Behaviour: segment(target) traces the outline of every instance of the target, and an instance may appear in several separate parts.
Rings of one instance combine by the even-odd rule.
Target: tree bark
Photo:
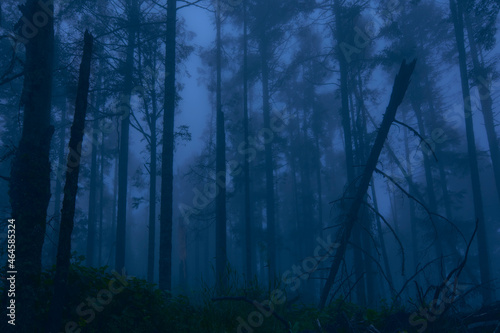
[[[157,101],[156,91],[155,93],[156,86],[153,80],[152,97],[153,112],[150,119],[151,141],[150,145],[151,147],[150,180],[149,203],[149,222],[148,245],[148,281],[152,283],[154,280],[154,264],[155,250],[156,228],[156,188],[157,166],[157,130],[156,126],[157,118],[157,109],[156,105]]]
[[[245,203],[244,201],[245,209],[245,270],[248,281],[251,281],[253,273],[252,270],[252,239],[251,216],[250,185],[250,176],[249,159],[245,157],[244,164],[244,179]],[[248,45],[247,0],[244,0],[243,4],[244,8],[244,29],[243,48],[244,52],[243,77],[243,103],[244,113],[243,118],[245,147],[249,147],[249,123],[248,100]]]
[[[71,235],[73,230],[76,200],[78,185],[78,179],[80,168],[80,156],[79,152],[83,139],[89,87],[93,41],[92,35],[86,30],[84,40],[84,52],[80,68],[80,72],[73,124],[71,130],[71,135],[69,144],[70,152],[68,156],[68,160],[64,190],[63,207],[61,213],[61,226],[59,237],[56,272],[54,280],[54,293],[50,307],[49,318],[47,329],[47,333],[58,332],[60,328],[68,283],[68,275],[70,266],[71,248]]]
[[[216,20],[217,37],[216,35],[217,51],[216,60],[217,64],[216,101],[216,165],[216,185],[218,189],[216,200],[216,273],[217,291],[219,295],[223,295],[226,291],[227,283],[226,269],[227,261],[226,212],[226,178],[225,139],[224,114],[222,108],[222,69],[221,18],[220,7],[217,5]]]
[[[352,186],[355,178],[354,165],[353,136],[351,126],[351,119],[349,105],[349,98],[348,79],[349,65],[347,60],[340,47],[344,42],[345,34],[343,29],[345,22],[341,5],[339,0],[335,0],[333,9],[335,15],[337,47],[340,75],[341,108],[342,126],[344,135],[344,139],[347,179],[348,186]],[[353,241],[358,247],[353,249],[354,254],[355,276],[356,280],[362,279],[363,269],[362,254],[360,249],[361,241],[360,228],[355,228],[353,237]],[[356,296],[360,305],[364,305],[366,294],[364,280],[356,285]],[[353,196],[349,193],[348,197]]]
[[[58,153],[58,171],[56,175],[56,183],[54,197],[53,230],[52,235],[53,239],[53,243],[51,249],[51,263],[55,264],[57,253],[58,242],[60,221],[61,216],[60,213],[61,208],[62,180],[62,176],[59,170],[62,166],[64,162],[65,134],[66,136],[66,114],[68,106],[67,101],[64,108],[62,109],[60,127],[58,134],[59,146]]]
[[[54,42],[53,15],[47,14],[36,0],[29,0],[23,5],[19,7],[24,18],[31,22],[36,14],[46,14],[46,24],[38,29],[37,34],[27,40],[24,82],[21,104],[24,108],[23,124],[22,133],[11,168],[9,187],[9,194],[12,211],[12,217],[15,221],[16,237],[15,251],[16,259],[14,268],[7,265],[10,270],[17,271],[16,280],[16,326],[7,325],[6,310],[8,300],[6,291],[4,293],[2,311],[2,323],[0,327],[6,324],[10,329],[15,328],[17,332],[30,332],[34,331],[35,324],[32,320],[38,293],[38,286],[40,277],[42,249],[45,235],[47,211],[51,195],[50,190],[50,179],[51,165],[49,156],[51,139],[55,129],[51,124],[51,104]],[[9,290],[9,282],[5,280],[5,290]],[[18,24],[24,27],[21,19]],[[7,332],[7,327],[2,330]]]
[[[164,103],[162,161],[161,199],[160,214],[160,232],[159,287],[163,290],[171,290],[172,260],[172,245],[173,179],[174,132],[174,116],[176,104],[176,91],[175,82],[176,60],[176,19],[177,15],[176,0],[167,0],[167,7],[166,53],[165,68],[165,96]]]
[[[121,118],[120,135],[119,166],[118,179],[118,198],[117,219],[116,240],[115,269],[120,272],[125,268],[126,230],[127,205],[128,169],[129,143],[130,117],[131,108],[130,101],[133,88],[134,55],[136,44],[136,34],[139,18],[139,9],[137,0],[128,0],[128,41],[126,55],[124,86],[121,109],[124,113]]]
[[[267,243],[268,277],[270,286],[274,285],[275,275],[277,274],[276,269],[276,256],[275,233],[275,204],[274,181],[274,175],[273,173],[274,167],[272,146],[272,142],[265,142],[265,162],[266,184],[266,209],[267,231]],[[263,103],[263,108],[264,128],[270,129],[269,73],[269,65],[268,61],[269,57],[268,52],[268,45],[267,36],[261,36],[260,49],[262,77]]]
[[[97,159],[98,126],[98,123],[95,119],[93,125],[92,137],[91,170],[90,175],[90,179],[88,215],[87,231],[86,264],[91,267],[95,265],[95,254],[96,224],[97,216],[96,212],[97,196],[97,174],[98,170]],[[93,118],[96,119],[98,114],[97,108],[94,108],[93,113]],[[93,104],[92,100],[95,99],[91,97],[91,104]]]

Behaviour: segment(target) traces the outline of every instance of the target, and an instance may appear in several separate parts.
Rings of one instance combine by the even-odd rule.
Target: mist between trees
[[[0,3],[0,168],[0,255],[6,263],[0,276],[7,276],[9,258],[16,257],[15,299],[7,295],[8,282],[2,288],[2,313],[15,317],[15,326],[1,319],[1,332],[111,332],[132,329],[138,332],[396,332],[498,332],[500,328],[498,290],[500,245],[500,150],[498,146],[499,65],[498,24],[499,2],[494,0],[376,0],[368,2],[353,0],[84,0],[5,0]],[[126,281],[118,294],[111,289],[114,273],[125,269],[137,278]],[[7,246],[8,220],[15,220],[15,251]],[[317,253],[317,242],[335,244]]]

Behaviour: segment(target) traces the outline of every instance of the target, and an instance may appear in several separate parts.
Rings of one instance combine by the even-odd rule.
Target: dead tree
[[[410,78],[415,67],[416,59],[407,65],[404,59],[401,65],[399,72],[395,79],[389,104],[384,115],[382,123],[379,130],[360,181],[349,209],[337,237],[336,242],[339,246],[336,251],[333,260],[326,283],[322,291],[319,307],[324,308],[329,294],[334,282],[341,263],[345,255],[351,234],[353,228],[358,218],[358,213],[368,189],[381,152],[388,135],[391,126],[394,121],[397,110],[403,99],[410,82]]]
[[[78,187],[78,179],[80,167],[80,152],[83,139],[89,87],[90,69],[93,44],[93,36],[86,30],[84,38],[84,48],[82,61],[80,67],[79,81],[76,101],[74,118],[71,130],[71,135],[69,145],[70,151],[68,155],[66,177],[66,182],[64,188],[64,192],[63,205],[61,213],[61,218],[57,256],[56,272],[54,282],[54,293],[50,307],[49,318],[47,326],[47,332],[58,332],[60,326],[67,285],[67,281],[70,263],[71,247],[71,234],[73,230],[76,198]]]

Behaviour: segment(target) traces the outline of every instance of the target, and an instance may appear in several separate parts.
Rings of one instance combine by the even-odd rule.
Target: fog
[[[2,332],[93,332],[127,330],[134,332],[498,332],[500,328],[498,289],[500,274],[500,154],[498,134],[499,66],[499,2],[493,0],[405,1],[267,0],[152,0],[24,1],[4,0],[0,5],[0,189],[2,277],[14,276],[2,286]],[[115,294],[114,283],[124,284]]]

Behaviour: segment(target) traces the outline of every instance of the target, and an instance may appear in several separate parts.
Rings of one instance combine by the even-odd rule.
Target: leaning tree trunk
[[[3,298],[1,328],[6,325],[18,332],[32,332],[37,324],[32,320],[35,309],[35,304],[40,276],[42,249],[45,235],[47,210],[51,196],[50,187],[50,178],[51,166],[49,155],[51,139],[55,128],[50,124],[51,116],[51,103],[53,68],[54,37],[53,24],[53,14],[44,11],[38,0],[29,0],[23,5],[19,7],[24,18],[32,22],[35,16],[43,15],[46,19],[46,24],[38,28],[37,34],[26,40],[26,58],[24,72],[24,84],[21,103],[24,107],[24,112],[22,133],[12,165],[9,186],[9,193],[12,212],[12,217],[15,221],[16,236],[15,251],[15,262],[13,266],[7,265],[9,271],[17,271],[16,282],[16,326],[11,326],[7,324],[6,308],[9,301],[5,291]],[[9,290],[9,281],[5,280],[5,289]],[[24,28],[27,24],[20,20],[19,24]]]
[[[66,130],[66,114],[68,106],[68,102],[66,102],[61,114],[60,128],[58,134],[59,143],[58,152],[58,162],[57,166],[58,170],[56,176],[56,183],[54,197],[54,206],[53,223],[52,242],[50,253],[50,260],[51,264],[55,264],[57,253],[58,234],[60,217],[61,202],[62,186],[62,176],[60,171],[59,173],[59,168],[62,168],[64,161],[64,153]]]
[[[396,112],[403,99],[409,84],[411,75],[416,63],[416,59],[407,65],[403,60],[398,74],[395,80],[389,104],[384,115],[382,123],[380,127],[372,149],[369,156],[364,170],[350,207],[345,217],[340,231],[337,236],[335,247],[337,247],[325,286],[322,292],[319,306],[322,309],[325,305],[332,286],[334,282],[342,260],[345,255],[352,230],[358,219],[358,214],[369,186],[373,173],[375,170],[381,152],[388,135],[390,128],[395,119]]]
[[[172,246],[173,180],[174,131],[174,117],[176,102],[175,71],[176,69],[176,17],[177,15],[176,0],[167,0],[167,7],[166,53],[165,68],[165,97],[164,101],[162,161],[161,197],[160,212],[160,242],[159,265],[159,287],[163,290],[171,290],[172,261]]]
[[[473,194],[475,217],[478,221],[478,229],[477,236],[481,284],[485,285],[491,283],[491,274],[489,260],[489,252],[483,204],[477,156],[477,151],[475,141],[475,135],[473,125],[472,108],[470,96],[464,39],[462,5],[460,1],[457,6],[454,0],[450,0],[450,6],[454,27],[457,47],[459,55],[459,66],[461,79],[463,100],[464,100],[464,111],[466,131],[469,165],[471,174],[471,179]],[[488,304],[493,300],[494,288],[488,290],[484,285],[481,289],[483,299],[483,303]]]
[[[63,207],[61,213],[61,219],[58,248],[56,270],[54,281],[54,294],[50,305],[49,318],[47,326],[47,332],[52,333],[59,332],[61,324],[63,307],[64,307],[67,288],[67,282],[70,264],[71,248],[71,235],[73,230],[76,200],[78,185],[78,179],[80,168],[80,149],[83,139],[87,106],[87,100],[89,88],[89,83],[93,42],[93,37],[86,30],[84,40],[84,52],[80,68],[80,72],[73,124],[71,128],[71,135],[69,145],[70,152],[68,156],[66,176],[66,181],[64,189]]]

